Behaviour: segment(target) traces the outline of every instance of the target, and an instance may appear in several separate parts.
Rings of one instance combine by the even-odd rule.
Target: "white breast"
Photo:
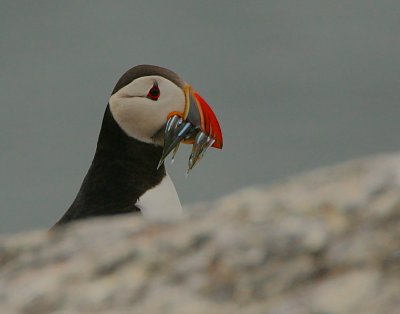
[[[175,220],[183,217],[183,210],[177,193],[174,185],[168,174],[166,175],[160,183],[160,184],[149,190],[142,195],[138,201],[136,205],[141,209],[143,215],[146,219],[155,220],[167,221],[168,220]]]

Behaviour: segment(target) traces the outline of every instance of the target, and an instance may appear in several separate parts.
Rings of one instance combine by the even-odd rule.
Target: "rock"
[[[175,313],[238,313],[303,314],[307,313],[346,314],[399,313],[400,305],[400,154],[393,154],[358,160],[293,177],[272,186],[257,186],[247,188],[208,204],[199,204],[188,207],[189,216],[186,220],[173,224],[150,223],[134,216],[95,219],[78,222],[52,232],[40,231],[0,238],[0,313]]]

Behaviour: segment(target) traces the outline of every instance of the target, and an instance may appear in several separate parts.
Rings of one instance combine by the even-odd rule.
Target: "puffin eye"
[[[160,95],[160,90],[157,83],[155,82],[152,87],[149,91],[147,95],[147,98],[151,99],[155,101],[158,100],[158,99]]]

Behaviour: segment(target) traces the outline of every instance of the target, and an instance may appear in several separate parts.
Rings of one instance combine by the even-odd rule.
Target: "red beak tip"
[[[212,147],[222,149],[223,144],[223,140],[222,133],[218,120],[215,114],[207,102],[196,92],[193,93],[197,101],[199,106],[202,113],[202,127],[204,131],[212,136],[216,140]]]
[[[211,146],[218,149],[222,149],[223,145],[222,143],[216,140],[214,144]]]

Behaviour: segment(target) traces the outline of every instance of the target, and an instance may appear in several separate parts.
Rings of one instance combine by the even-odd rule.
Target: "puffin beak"
[[[189,85],[184,86],[185,102],[184,113],[176,112],[170,113],[167,120],[164,137],[164,149],[158,167],[162,164],[171,151],[174,151],[172,162],[181,142],[188,144],[193,144],[192,151],[189,158],[188,172],[199,162],[208,148],[212,147],[222,149],[223,143],[222,133],[217,119],[209,104]]]

